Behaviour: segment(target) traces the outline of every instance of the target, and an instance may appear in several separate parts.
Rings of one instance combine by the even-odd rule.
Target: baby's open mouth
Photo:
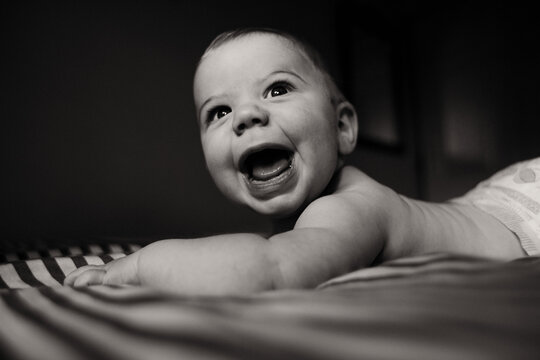
[[[262,149],[264,150],[257,151],[247,156],[243,164],[243,169],[250,181],[267,181],[278,176],[291,168],[293,155],[292,151],[281,149]]]

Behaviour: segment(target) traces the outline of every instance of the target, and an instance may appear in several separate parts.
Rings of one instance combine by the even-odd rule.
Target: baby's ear
[[[346,155],[352,152],[355,148],[357,139],[358,125],[357,115],[354,106],[345,100],[337,105],[336,109],[338,124],[338,139],[339,153],[342,155]]]

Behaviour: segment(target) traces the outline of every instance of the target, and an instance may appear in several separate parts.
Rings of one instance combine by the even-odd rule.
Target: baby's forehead
[[[233,79],[240,82],[244,82],[268,77],[270,74],[282,71],[290,72],[309,77],[314,76],[317,69],[311,61],[307,60],[305,55],[286,38],[271,34],[248,34],[222,43],[206,52],[201,59],[195,75],[195,83],[222,82]]]
[[[238,37],[227,40],[214,47],[207,49],[205,53],[202,57],[199,65],[207,60],[216,56],[223,56],[224,53],[231,52],[239,52],[256,56],[261,52],[271,52],[275,51],[280,53],[275,55],[283,62],[292,62],[300,58],[302,62],[314,65],[314,63],[307,53],[303,49],[300,43],[283,35],[270,33],[251,33],[245,34]],[[282,56],[286,54],[290,56]]]
[[[282,47],[293,53],[304,56],[305,54],[300,50],[300,46],[297,42],[282,35],[270,33],[251,33],[230,41],[245,39],[246,46],[249,46],[249,43],[254,43],[266,45],[268,47]]]

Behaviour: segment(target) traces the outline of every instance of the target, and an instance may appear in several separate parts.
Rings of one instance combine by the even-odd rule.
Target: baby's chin
[[[252,200],[243,204],[246,205],[254,211],[262,215],[274,219],[283,219],[297,216],[305,207],[305,201],[301,201],[300,199],[294,199],[288,194],[283,194],[273,198],[264,200],[254,199],[249,199]]]

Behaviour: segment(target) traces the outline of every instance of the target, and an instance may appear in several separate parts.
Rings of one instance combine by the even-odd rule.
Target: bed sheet
[[[530,257],[508,262],[445,254],[435,254],[398,260],[350,273],[322,284],[317,289],[276,291],[247,296],[198,297],[159,292],[143,287],[115,286],[97,286],[78,288],[59,286],[66,267],[99,261],[106,262],[122,253],[102,254],[98,253],[13,260],[0,269],[5,289],[0,291],[0,347],[3,359],[320,359],[538,359],[540,327],[540,258]],[[6,276],[9,266],[20,276],[18,285]],[[46,280],[45,273],[57,282]]]

